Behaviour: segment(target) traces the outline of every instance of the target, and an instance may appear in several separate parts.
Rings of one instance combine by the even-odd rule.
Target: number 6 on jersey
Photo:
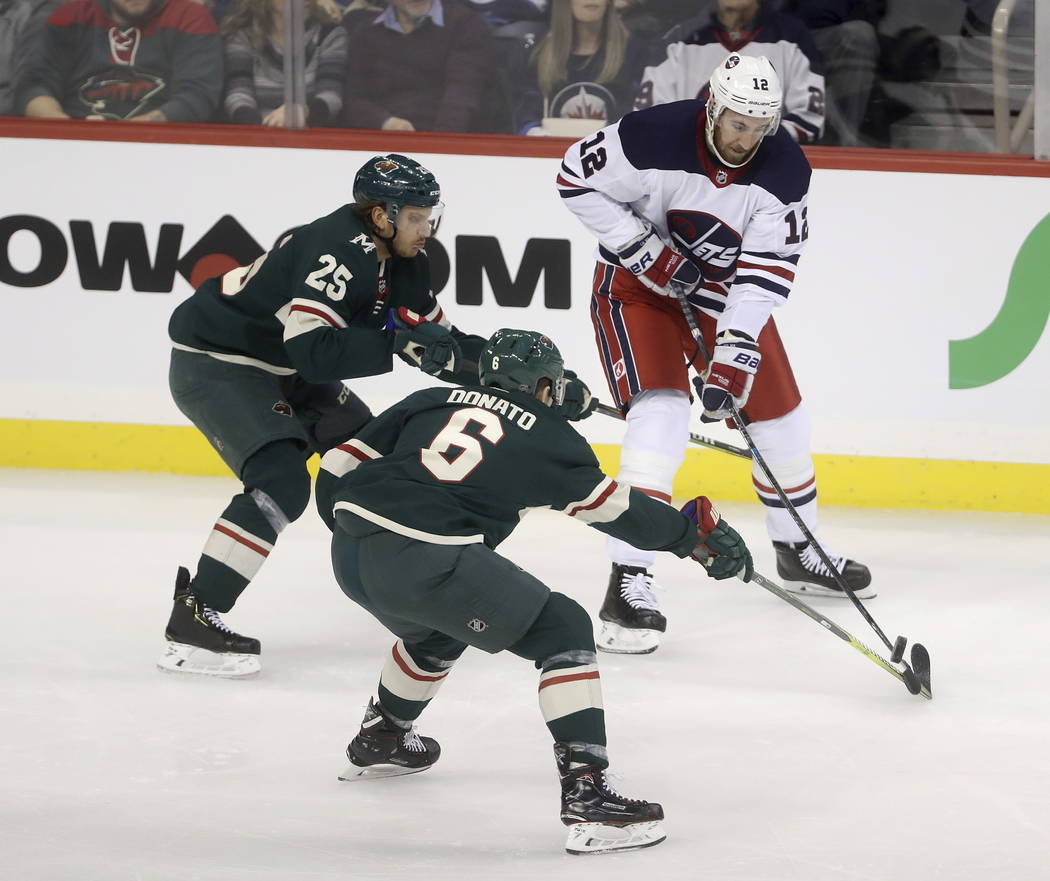
[[[456,411],[445,426],[435,437],[430,446],[420,451],[421,464],[437,479],[444,482],[460,482],[482,463],[484,451],[477,437],[465,431],[472,422],[480,426],[480,437],[495,445],[503,439],[505,432],[498,415],[482,408],[470,408]],[[445,455],[453,447],[458,447],[460,452],[448,460]]]

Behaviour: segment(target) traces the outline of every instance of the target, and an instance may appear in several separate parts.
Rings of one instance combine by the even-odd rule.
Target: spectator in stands
[[[214,20],[201,4],[187,0],[70,0],[51,13],[44,26],[39,53],[30,59],[19,85],[19,106],[28,117],[56,118],[121,119],[136,121],[207,122],[218,104],[222,85],[222,47]]]
[[[823,61],[827,90],[827,130],[822,142],[850,146],[861,146],[859,134],[872,91],[879,57],[880,45],[876,30],[879,14],[875,0],[787,0],[782,9],[799,17],[810,30]]]
[[[367,10],[350,10],[344,20],[347,26],[349,59],[345,90],[344,122],[348,127],[408,131],[470,131],[478,124],[483,110],[488,83],[497,62],[492,38],[485,20],[456,0],[390,0],[379,15]]]
[[[531,52],[517,82],[513,130],[521,134],[556,134],[580,137],[618,119],[632,108],[643,70],[662,56],[662,46],[631,35],[622,22],[611,0],[553,0],[550,26]],[[558,124],[560,120],[572,120],[571,124]]]
[[[824,81],[822,61],[811,35],[804,24],[794,16],[765,8],[758,0],[718,0],[716,8],[706,20],[694,19],[673,32],[664,62],[646,69],[635,107],[639,109],[657,104],[706,96],[707,83],[715,68],[725,59],[727,51],[744,55],[768,57],[782,80],[784,111],[781,124],[800,144],[819,140],[824,128]]]
[[[27,0],[0,0],[0,116],[15,115],[15,100],[14,85],[16,69],[16,49],[23,31],[32,11]]]
[[[714,0],[615,0],[615,6],[625,24],[631,32],[643,37],[654,39],[664,39],[676,25],[700,15],[706,18],[714,4]]]
[[[547,0],[460,0],[480,15],[493,30],[512,24],[525,21],[542,21],[545,17],[545,12],[548,5]]]
[[[232,12],[221,25],[221,32],[225,41],[225,87],[224,108],[228,119],[234,123],[280,126],[293,123],[284,103],[284,0],[237,0]],[[328,125],[340,120],[343,106],[343,89],[347,57],[346,34],[338,12],[313,0],[306,0],[304,7],[304,74],[306,100],[306,121],[312,126]]]

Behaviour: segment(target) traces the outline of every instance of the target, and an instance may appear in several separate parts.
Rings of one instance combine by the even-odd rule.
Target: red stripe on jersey
[[[802,484],[795,487],[787,488],[783,488],[784,494],[798,492],[811,486],[815,483],[815,476]],[[768,493],[776,493],[775,489],[765,485],[753,478],[754,486],[761,491]]]
[[[264,548],[226,528],[220,524],[216,523],[212,529],[226,535],[264,557],[268,557],[269,551]]]
[[[634,488],[647,496],[670,504],[672,498],[670,494],[655,490],[635,486]]]
[[[397,648],[396,642],[392,648],[392,656],[400,669],[409,677],[417,681],[432,682],[438,681],[446,677],[449,671],[434,675],[421,675],[412,670],[400,655]]]
[[[572,674],[550,678],[540,682],[539,691],[549,686],[574,681],[593,679],[600,679],[599,671],[584,672],[586,673]]]
[[[576,516],[580,511],[591,510],[596,508],[603,504],[616,489],[618,485],[616,481],[612,481],[605,491],[593,502],[587,505],[576,506],[569,512],[568,516]]]
[[[737,262],[737,269],[743,268],[764,271],[781,277],[789,281],[793,282],[795,277],[794,271],[781,267],[772,266],[747,262],[741,260]]]
[[[366,461],[371,461],[373,457],[356,447],[352,446],[348,443],[337,445],[337,449],[348,453],[363,462]]]
[[[566,179],[563,174],[559,174],[555,180],[558,185],[577,188],[584,188],[583,184]]]
[[[340,326],[328,315],[319,309],[301,305],[295,305],[290,308],[289,313],[294,312],[304,312],[316,315],[321,318],[334,327],[338,328]]]

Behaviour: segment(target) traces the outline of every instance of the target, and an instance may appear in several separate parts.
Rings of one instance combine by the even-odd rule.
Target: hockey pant
[[[591,313],[596,342],[611,394],[618,407],[626,412],[627,428],[623,439],[619,479],[657,498],[670,501],[675,474],[683,462],[688,440],[692,391],[687,363],[699,374],[706,368],[675,299],[654,296],[629,273],[600,263],[595,274]],[[810,451],[810,423],[775,323],[770,317],[758,338],[763,360],[744,411],[753,441],[809,529],[816,529],[816,483]],[[802,541],[803,535],[756,463],[752,468],[755,491],[766,509],[767,532],[774,541]],[[614,563],[650,568],[656,555],[610,538],[607,548]],[[708,352],[713,349],[717,319],[697,310],[696,315]],[[704,492],[703,485],[689,488],[689,494]]]

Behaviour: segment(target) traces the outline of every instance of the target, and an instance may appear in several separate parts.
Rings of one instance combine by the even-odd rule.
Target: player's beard
[[[400,241],[396,236],[392,243],[392,250],[398,256],[404,258],[411,258],[416,256],[422,248],[417,241],[411,241],[407,243]]]

